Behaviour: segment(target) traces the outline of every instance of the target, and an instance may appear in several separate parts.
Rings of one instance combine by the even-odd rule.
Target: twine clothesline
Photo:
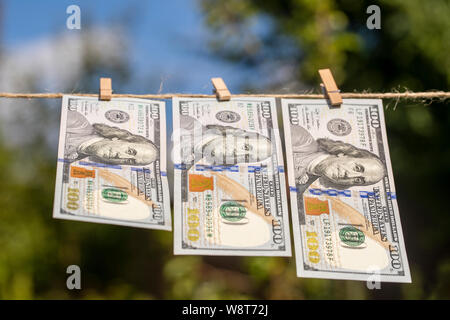
[[[450,92],[438,91],[432,91],[428,92],[398,92],[376,93],[341,93],[342,98],[393,99],[407,99],[411,100],[424,99],[439,99],[444,100],[450,98]],[[112,98],[136,98],[159,99],[169,99],[174,97],[195,98],[212,98],[217,97],[213,94],[186,94],[178,93],[156,94],[119,94],[112,94]],[[0,92],[0,98],[25,98],[29,99],[38,98],[46,98],[48,99],[61,98],[65,95],[92,97],[98,97],[98,94],[72,93],[10,93]],[[231,97],[263,97],[286,98],[299,99],[303,98],[308,99],[317,99],[324,98],[323,94],[298,93],[280,94],[232,94]]]

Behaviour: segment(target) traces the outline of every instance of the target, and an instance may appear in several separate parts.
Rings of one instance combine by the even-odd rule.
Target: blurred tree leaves
[[[27,145],[13,146],[0,139],[0,299],[32,298],[143,299],[163,298],[180,299],[198,298],[203,299],[279,299],[450,298],[448,279],[450,274],[449,238],[450,216],[446,201],[450,176],[450,115],[448,104],[439,101],[411,102],[385,101],[389,143],[402,222],[414,284],[382,284],[382,290],[368,290],[364,282],[300,279],[296,277],[294,258],[172,256],[172,233],[51,219],[56,166],[56,151],[46,138],[46,129],[59,121],[59,112],[55,112],[55,101],[37,100],[30,102],[17,100],[18,108],[28,108],[30,112],[22,117],[31,118],[41,134],[32,135]],[[386,91],[407,87],[412,90],[447,89],[450,82],[449,40],[450,35],[449,2],[442,0],[427,1],[279,0],[200,0],[200,4],[211,32],[210,50],[217,56],[247,69],[254,70],[260,81],[246,83],[244,90],[292,91],[318,87],[317,69],[330,66],[340,87],[345,91],[361,90]],[[87,37],[84,43],[83,68],[78,90],[88,92],[96,92],[99,74],[113,76],[115,89],[119,91],[129,75],[125,41],[123,53],[107,62],[102,60],[101,53]],[[82,291],[66,290],[66,267],[72,264],[80,265],[82,274]],[[372,3],[381,7],[382,30],[366,29],[366,9]],[[31,92],[40,80],[37,76],[28,80]],[[23,119],[17,118],[17,127]]]
[[[211,46],[215,53],[232,61],[244,63],[249,67],[258,67],[278,61],[286,63],[292,67],[293,77],[304,84],[317,84],[317,70],[324,67],[331,67],[338,83],[346,90],[362,90],[367,89],[388,91],[399,86],[406,86],[412,90],[435,89],[444,89],[449,85],[450,58],[447,53],[449,48],[450,32],[448,15],[450,11],[448,0],[437,0],[424,2],[419,0],[403,1],[297,0],[201,0],[200,2],[206,15],[206,21],[213,31],[211,38]],[[373,3],[381,7],[382,30],[369,30],[366,26],[367,17],[366,8]],[[422,76],[427,74],[427,83],[432,86],[423,86]],[[434,71],[428,74],[429,67]]]

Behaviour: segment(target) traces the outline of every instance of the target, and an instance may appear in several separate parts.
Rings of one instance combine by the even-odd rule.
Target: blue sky
[[[1,39],[2,45],[7,49],[13,49],[34,41],[55,36],[62,33],[76,33],[81,34],[87,23],[94,25],[105,27],[121,24],[123,20],[127,21],[130,49],[129,57],[133,74],[128,92],[143,93],[134,91],[132,86],[143,79],[153,78],[156,83],[150,83],[146,92],[151,93],[158,88],[160,79],[165,79],[164,92],[178,92],[211,93],[210,77],[222,76],[232,92],[238,92],[245,72],[238,67],[217,59],[208,54],[208,29],[205,25],[197,0],[175,0],[165,1],[143,0],[38,0],[1,0],[3,7],[3,16],[0,21]],[[67,14],[66,8],[73,4],[79,5],[81,12],[82,30],[67,30],[66,25]],[[183,73],[182,82],[177,75]]]
[[[237,65],[215,58],[208,50],[209,29],[205,24],[198,0],[169,0],[165,1],[145,0],[0,0],[0,44],[9,57],[17,57],[21,53],[25,53],[9,64],[8,73],[4,73],[8,87],[4,82],[0,87],[0,91],[19,92],[30,91],[25,87],[26,77],[16,71],[14,63],[20,63],[22,69],[33,68],[37,77],[45,71],[50,80],[41,77],[37,91],[50,92],[79,92],[78,77],[66,84],[62,80],[61,64],[49,63],[48,57],[42,55],[42,44],[47,45],[62,35],[70,35],[71,39],[82,36],[84,31],[90,30],[89,26],[104,28],[119,26],[126,27],[129,47],[127,59],[130,63],[131,71],[129,82],[118,90],[113,77],[112,82],[115,93],[157,93],[162,79],[164,83],[162,93],[212,93],[211,77],[222,76],[232,93],[239,93],[242,86],[251,76],[254,80],[252,86],[257,87],[263,79]],[[25,112],[31,112],[32,106],[37,100],[22,101],[2,100],[0,118],[11,125],[3,130],[11,133],[21,131],[23,122],[15,126],[14,118],[24,119],[33,118]],[[66,12],[67,7],[74,4],[79,5],[81,12],[81,30],[68,30],[65,22],[69,16]],[[57,140],[57,125],[49,120],[48,137]],[[167,99],[168,138],[171,130],[171,101]],[[60,102],[56,100],[47,101],[52,107],[57,108]],[[40,55],[36,55],[35,48],[41,49]],[[99,77],[109,75],[99,73]],[[50,142],[57,146],[56,140]],[[11,80],[11,75],[15,76],[15,80]],[[18,103],[24,107],[17,108]]]

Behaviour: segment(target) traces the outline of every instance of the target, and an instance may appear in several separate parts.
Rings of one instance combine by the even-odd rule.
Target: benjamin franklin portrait
[[[180,155],[174,154],[174,159],[189,166],[198,161],[201,160],[211,165],[234,165],[240,163],[253,163],[262,161],[272,156],[272,144],[270,138],[256,132],[248,131],[234,127],[215,124],[209,125],[203,125],[197,120],[190,116],[180,115],[180,121],[181,127],[179,132],[173,134],[180,134]],[[178,150],[177,146],[174,150]]]
[[[297,187],[304,190],[314,181],[318,179],[323,186],[338,189],[345,189],[354,186],[364,186],[374,184],[381,180],[386,174],[385,166],[379,157],[367,150],[358,148],[350,144],[325,138],[315,140],[307,130],[300,126],[293,126],[291,129],[291,134],[293,157],[295,179]]]
[[[114,165],[134,165],[141,166],[150,164],[159,157],[159,150],[151,141],[139,135],[135,135],[126,130],[100,123],[90,124],[88,120],[80,113],[75,111],[67,111],[66,136],[64,156],[65,160],[75,161],[87,158],[92,161],[102,163]]]

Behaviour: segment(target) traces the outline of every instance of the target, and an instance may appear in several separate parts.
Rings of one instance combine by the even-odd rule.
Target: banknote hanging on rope
[[[275,98],[247,98],[243,97],[220,103],[215,99],[173,98],[173,108],[174,212],[174,254],[272,256],[291,256],[287,200],[282,150],[278,126]]]
[[[57,218],[156,229],[171,230],[170,200],[166,168],[166,123],[164,102],[138,99],[113,99],[109,101],[100,101],[96,98],[63,96],[62,106],[53,217]]]
[[[345,99],[340,108],[330,108],[325,100],[302,100],[282,99],[282,104],[288,174],[298,277],[305,277],[356,280],[368,280],[370,276],[382,281],[397,282],[411,282],[410,274],[402,231],[386,134],[382,100]]]

